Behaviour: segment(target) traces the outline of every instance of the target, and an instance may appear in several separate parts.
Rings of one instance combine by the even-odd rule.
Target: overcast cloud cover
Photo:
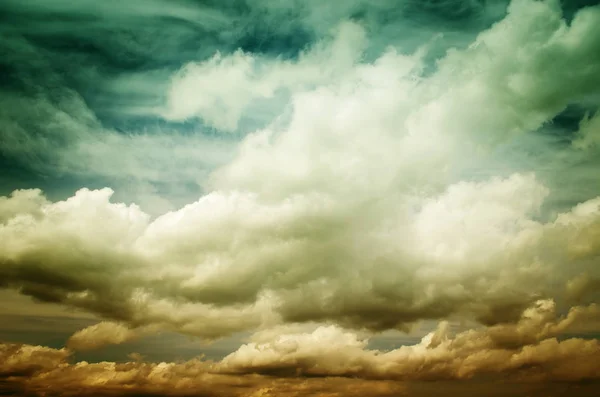
[[[459,395],[593,395],[600,385],[600,47],[600,6],[593,1],[380,0],[300,1],[252,0],[203,1],[181,0],[120,1],[6,0],[0,3],[0,215],[0,287],[7,298],[0,315],[25,316],[22,297],[33,298],[38,315],[51,308],[90,322],[55,346],[12,337],[0,345],[0,395],[137,395],[294,396],[433,395],[440,387]],[[183,334],[203,343],[235,339],[236,346],[218,357],[158,363],[132,351],[127,363],[81,361],[77,355],[166,333]],[[378,349],[379,341],[404,335],[413,340]]]

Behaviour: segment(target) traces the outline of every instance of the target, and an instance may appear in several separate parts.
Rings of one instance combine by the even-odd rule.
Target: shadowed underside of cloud
[[[580,205],[551,222],[541,223],[532,219],[548,191],[531,176],[517,175],[481,183],[457,183],[437,197],[425,200],[421,207],[387,215],[385,202],[372,205],[355,197],[343,203],[323,194],[293,196],[275,204],[263,204],[255,193],[212,193],[196,203],[151,221],[138,207],[109,203],[110,190],[82,191],[65,202],[49,203],[37,191],[21,191],[0,202],[0,208],[8,219],[0,229],[1,274],[4,285],[41,300],[75,306],[136,327],[154,325],[208,338],[281,322],[332,321],[346,326],[376,330],[402,327],[419,320],[461,314],[492,324],[516,319],[523,308],[543,295],[561,300],[577,295],[582,300],[593,298],[593,280],[598,278],[595,258],[598,252],[599,202],[596,198]]]

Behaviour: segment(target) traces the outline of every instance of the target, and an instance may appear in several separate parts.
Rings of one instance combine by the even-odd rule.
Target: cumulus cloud
[[[18,376],[27,376],[37,372],[43,372],[55,368],[65,360],[69,356],[70,352],[66,349],[53,349],[48,347],[27,345],[5,344],[0,344],[0,357],[2,357],[2,364],[0,364],[0,372],[3,377]]]
[[[360,396],[367,392],[375,396],[390,396],[405,392],[405,385],[393,382],[338,378],[306,379],[274,378],[254,375],[234,376],[216,373],[210,370],[210,364],[197,360],[193,360],[181,363],[149,363],[139,362],[117,363],[108,362],[96,363],[79,362],[75,364],[68,364],[64,361],[56,360],[54,369],[40,370],[26,377],[15,375],[3,379],[3,389],[11,393],[27,391],[28,395],[40,396],[50,393],[67,396],[105,396],[149,394],[153,395],[200,396],[309,396],[313,395],[334,396]],[[38,351],[46,348],[39,346],[8,346],[14,349],[27,349]],[[12,356],[1,355],[11,360]]]
[[[394,219],[374,217],[375,211],[356,217],[362,202],[341,204],[327,195],[297,196],[269,206],[251,194],[213,193],[182,209],[152,220],[136,206],[109,203],[110,190],[83,191],[66,201],[54,203],[38,199],[41,209],[10,218],[0,229],[4,285],[43,300],[66,303],[136,326],[153,324],[209,338],[284,321],[316,321],[331,320],[352,327],[377,329],[398,328],[424,318],[441,318],[454,314],[472,315],[489,324],[516,319],[523,308],[540,296],[563,296],[553,288],[585,272],[595,274],[594,259],[597,249],[598,200],[591,200],[558,217],[554,222],[541,223],[532,219],[548,191],[531,176],[516,175],[511,178],[480,183],[459,183],[412,211],[406,210]],[[36,192],[9,197],[12,208],[21,207],[10,200],[31,202]],[[575,262],[577,266],[566,267],[562,264]]]
[[[132,340],[141,336],[145,330],[137,329],[131,329],[124,325],[117,323],[104,321],[85,328],[74,333],[67,341],[67,345],[70,349],[77,350],[88,350],[95,349],[112,344],[120,344]]]
[[[462,379],[463,388],[457,395],[469,395],[478,378],[502,379],[503,383],[523,382],[515,395],[528,393],[526,385],[560,381],[569,383],[586,380],[592,388],[600,379],[600,346],[597,340],[574,339],[556,340],[556,333],[574,329],[591,319],[600,320],[600,312],[596,305],[576,307],[566,316],[557,316],[554,301],[539,301],[523,312],[519,322],[463,331],[453,335],[447,322],[442,322],[437,329],[424,337],[419,343],[385,352],[367,349],[367,339],[335,326],[322,326],[309,333],[276,334],[269,340],[265,333],[257,337],[262,341],[248,343],[220,361],[205,361],[198,359],[174,363],[146,363],[134,355],[135,361],[123,363],[104,362],[96,363],[81,362],[68,363],[69,351],[37,346],[6,344],[0,345],[0,375],[10,390],[27,390],[34,396],[49,392],[64,395],[105,395],[150,393],[160,395],[268,396],[272,395],[297,396],[307,395],[350,396],[367,392],[371,395],[426,395],[412,389],[422,381]],[[539,395],[554,395],[545,388]]]
[[[196,158],[201,140],[193,136],[95,134],[75,128],[77,154],[59,166],[85,161],[112,177],[123,167],[147,180],[170,180],[177,185],[202,179],[202,196],[180,208],[154,217],[135,204],[115,203],[112,189],[81,189],[70,198],[50,200],[38,189],[20,190],[0,199],[0,285],[38,299],[83,309],[109,320],[73,334],[68,346],[80,350],[128,341],[146,329],[164,329],[211,339],[262,328],[262,340],[251,342],[218,363],[65,363],[62,350],[48,358],[62,363],[46,371],[45,354],[30,360],[41,368],[26,384],[34,390],[49,383],[75,391],[79,386],[108,393],[126,385],[147,392],[198,392],[218,385],[233,395],[248,387],[265,396],[278,390],[277,382],[261,376],[271,374],[420,380],[466,378],[497,374],[534,379],[586,380],[599,378],[599,341],[582,338],[561,339],[564,333],[584,333],[598,329],[597,260],[600,249],[600,197],[567,192],[576,182],[536,176],[537,163],[509,173],[497,172],[487,157],[512,140],[529,133],[536,149],[536,138],[570,103],[598,106],[596,93],[600,90],[600,7],[583,8],[567,22],[557,1],[513,0],[504,19],[478,34],[469,46],[449,50],[431,71],[427,66],[427,45],[411,52],[392,47],[375,56],[368,55],[370,31],[357,22],[347,22],[291,60],[241,50],[189,64],[173,76],[163,117],[179,120],[197,117],[220,130],[236,130],[242,119],[282,93],[289,99],[265,126],[245,136],[229,162],[196,178],[197,162],[219,163],[218,159]],[[394,329],[407,330],[420,320],[457,318],[476,320],[487,327],[450,335],[446,322],[418,344],[384,352],[366,349],[368,341],[358,334]],[[561,146],[561,154],[593,163],[598,115],[582,120],[578,131]],[[325,324],[311,333],[267,336],[274,326],[301,323]],[[19,363],[26,350],[46,352],[46,348],[6,347],[7,362]],[[565,204],[550,217],[545,207],[564,191]],[[18,119],[8,136],[22,138],[23,119]],[[574,300],[583,306],[572,308],[563,319],[557,313]],[[99,121],[92,115],[82,119],[100,130]],[[88,109],[80,98],[74,101],[76,110]],[[45,111],[52,118],[73,113]],[[232,384],[230,373],[246,374]],[[509,155],[499,162],[511,165]],[[21,147],[17,138],[9,147]],[[116,156],[115,146],[126,155]]]
[[[402,347],[386,352],[366,349],[367,340],[335,326],[321,327],[310,333],[276,335],[272,340],[249,343],[223,359],[219,366],[224,370],[244,373],[249,371],[267,374],[299,374],[318,376],[354,376],[364,378],[410,380],[457,379],[471,378],[477,375],[502,373],[539,379],[557,379],[573,381],[597,378],[600,374],[600,368],[597,363],[600,352],[598,340],[572,339],[560,341],[554,338],[562,332],[575,331],[581,327],[600,320],[600,312],[597,305],[573,308],[565,318],[557,318],[554,302],[547,300],[538,302],[523,312],[518,322],[465,331],[452,336],[447,322],[440,323],[438,329],[428,334],[416,345]]]
[[[40,216],[39,210],[41,206],[45,204],[46,200],[41,193],[43,193],[38,189],[32,189],[30,190],[18,190],[13,192],[10,197],[0,197],[0,213],[2,217],[0,221],[5,222],[14,217],[21,214],[32,214],[35,216]]]
[[[550,191],[531,173],[479,181],[453,181],[451,174],[433,167],[443,161],[453,161],[465,148],[455,140],[465,138],[461,130],[442,128],[419,116],[424,107],[413,108],[410,92],[423,89],[410,77],[419,64],[418,57],[401,55],[390,51],[372,65],[356,66],[356,87],[343,82],[335,89],[318,89],[297,96],[290,124],[281,131],[269,129],[250,135],[243,144],[238,158],[212,176],[214,191],[177,211],[167,213],[153,220],[136,205],[111,204],[112,190],[82,190],[68,200],[51,203],[37,191],[22,191],[2,200],[2,273],[5,285],[42,300],[68,303],[135,326],[154,324],[210,338],[275,322],[334,321],[347,326],[380,330],[403,327],[421,319],[459,314],[472,315],[489,324],[516,319],[523,308],[541,296],[557,296],[555,285],[585,273],[597,278],[593,260],[598,248],[598,199],[591,199],[547,222],[539,220],[540,208]],[[554,8],[536,3],[522,12],[549,13]],[[494,31],[513,33],[502,24],[481,37],[494,37]],[[507,110],[501,106],[500,112],[481,115],[490,122]],[[479,46],[464,51],[465,58],[478,56]],[[441,110],[454,105],[449,99],[437,104]]]

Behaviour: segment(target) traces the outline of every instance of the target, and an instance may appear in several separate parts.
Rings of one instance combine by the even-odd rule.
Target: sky
[[[589,0],[104,0],[3,0],[0,4],[0,242],[0,396],[221,396],[228,397],[375,396],[595,396],[600,388],[600,28],[600,3]]]

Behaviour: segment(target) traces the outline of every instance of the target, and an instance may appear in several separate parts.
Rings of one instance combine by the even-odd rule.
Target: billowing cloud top
[[[469,378],[483,374],[505,373],[529,379],[578,380],[600,378],[597,340],[600,267],[600,172],[600,6],[569,6],[557,1],[512,0],[511,4],[470,1],[371,3],[355,0],[329,6],[316,1],[284,4],[263,0],[201,5],[188,1],[129,1],[118,12],[113,3],[77,2],[6,1],[0,8],[13,18],[0,42],[10,55],[2,64],[9,77],[0,98],[0,162],[13,172],[0,179],[5,196],[0,197],[0,286],[45,302],[52,302],[92,313],[105,320],[71,336],[68,349],[86,350],[123,342],[165,330],[212,340],[241,332],[257,332],[253,340],[219,362],[180,364],[129,364],[121,369],[105,364],[65,364],[70,350],[3,344],[4,372],[38,374],[29,381],[34,389],[50,378],[72,386],[108,377],[118,384],[141,383],[153,391],[166,370],[182,375],[176,390],[196,375],[218,383],[237,373],[248,373],[414,380]],[[390,330],[408,331],[427,319],[443,322],[419,344],[385,352],[369,350],[362,336]],[[474,322],[476,328],[452,334],[451,323]],[[27,31],[18,21],[40,21]],[[194,44],[201,31],[206,41]]]

